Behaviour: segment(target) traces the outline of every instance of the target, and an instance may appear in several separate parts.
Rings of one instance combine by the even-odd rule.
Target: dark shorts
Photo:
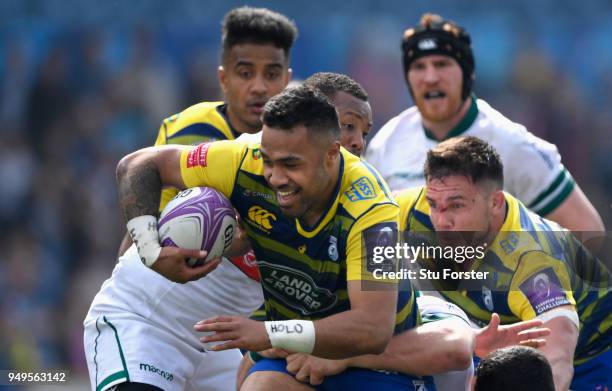
[[[317,390],[329,391],[336,390],[364,391],[377,390],[417,391],[424,389],[431,391],[436,390],[431,377],[415,377],[393,372],[354,368],[350,368],[345,371],[337,375],[326,377],[321,385],[312,387]],[[286,370],[287,362],[283,359],[273,359],[261,358],[250,369],[247,376],[258,371],[272,371],[284,373],[294,376]]]

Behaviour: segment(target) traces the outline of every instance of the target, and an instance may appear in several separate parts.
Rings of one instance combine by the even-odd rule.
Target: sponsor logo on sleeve
[[[376,196],[376,192],[374,186],[370,180],[365,176],[360,178],[356,181],[352,183],[350,187],[345,193],[348,199],[352,202],[375,198]]]
[[[362,234],[362,239],[365,245],[364,248],[365,252],[364,256],[366,260],[367,270],[372,273],[377,269],[390,272],[396,270],[397,263],[397,259],[389,259],[385,257],[383,260],[377,260],[375,254],[379,254],[381,249],[391,248],[395,248],[398,243],[398,235],[397,224],[392,222],[386,222],[374,225],[364,230]]]
[[[546,268],[531,276],[520,285],[520,289],[525,295],[534,309],[537,316],[557,307],[571,304],[562,288],[558,278],[552,268]]]
[[[189,168],[197,166],[206,167],[207,165],[207,155],[210,144],[204,143],[199,145],[195,148],[190,151],[187,158],[187,167]]]

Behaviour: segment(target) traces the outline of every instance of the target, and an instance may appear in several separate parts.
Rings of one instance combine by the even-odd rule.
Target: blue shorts
[[[381,390],[400,391],[417,391],[423,389],[430,391],[436,390],[431,377],[422,377],[410,376],[393,372],[372,370],[356,368],[350,368],[345,371],[337,375],[326,377],[321,385],[312,387],[317,390],[328,391],[336,390],[369,391],[375,389]],[[262,358],[251,367],[247,375],[259,371],[272,371],[285,373],[293,377],[286,369],[287,364],[285,359],[272,359]]]
[[[591,359],[584,363],[574,367],[574,375],[570,389],[578,391],[612,391],[612,349],[609,350]]]

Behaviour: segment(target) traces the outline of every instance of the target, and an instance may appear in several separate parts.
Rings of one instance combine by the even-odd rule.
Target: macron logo
[[[435,40],[433,39],[431,39],[427,38],[429,39],[424,39],[420,41],[419,40],[418,47],[421,50],[431,50],[437,48],[437,44]]]

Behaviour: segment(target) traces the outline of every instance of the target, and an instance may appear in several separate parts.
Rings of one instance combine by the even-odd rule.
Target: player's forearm
[[[393,332],[393,317],[369,313],[363,309],[353,309],[314,322],[316,333],[315,345],[312,354],[319,357],[331,359],[337,359],[366,354],[377,354],[382,353],[390,340]]]
[[[118,163],[116,173],[118,189],[118,198],[119,206],[125,221],[128,221],[133,218],[144,215],[156,215],[158,211],[162,185],[158,166],[155,160],[155,152],[150,148],[146,148],[135,152],[126,156]]]
[[[347,358],[347,366],[395,371],[419,376],[430,375],[457,370],[463,370],[471,366],[474,341],[474,333],[468,326],[453,320],[445,320],[427,324],[401,333],[392,338],[383,354],[377,355],[369,355]]]

